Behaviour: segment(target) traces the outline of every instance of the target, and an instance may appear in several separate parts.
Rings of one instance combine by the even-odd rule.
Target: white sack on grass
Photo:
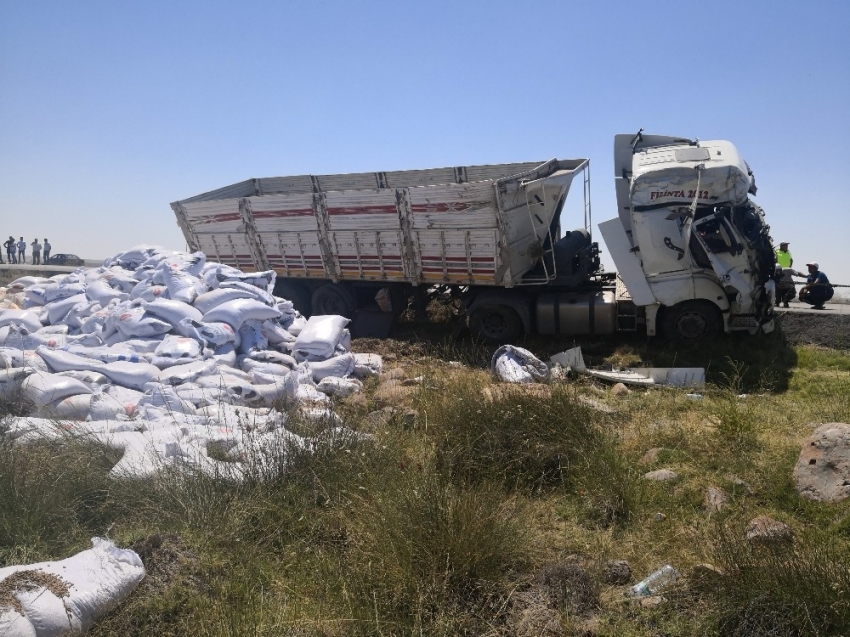
[[[37,314],[29,310],[23,310],[5,309],[0,311],[0,327],[8,325],[15,325],[24,327],[30,332],[34,332],[42,328],[43,326]]]
[[[270,307],[261,302],[254,299],[236,299],[222,304],[214,308],[203,315],[202,323],[219,322],[227,323],[237,331],[245,321],[250,320],[263,321],[269,319],[275,319],[281,316],[281,312],[275,307]]]
[[[547,366],[526,349],[509,345],[502,345],[494,354],[491,360],[491,373],[504,382],[519,383],[525,383],[544,382],[548,377],[549,371]]]
[[[381,356],[377,354],[363,353],[354,353],[355,363],[355,367],[352,374],[355,378],[366,378],[380,375],[383,370],[383,364]]]
[[[349,319],[336,315],[328,315],[324,316],[314,316],[307,320],[306,324],[296,338],[293,348],[295,353],[309,360],[323,360],[333,356],[336,348],[344,336],[345,326],[349,323]]]
[[[37,373],[29,376],[23,381],[21,386],[24,397],[33,403],[39,408],[43,407],[49,403],[56,401],[71,395],[92,393],[92,389],[83,383],[75,379],[50,373]]]
[[[193,305],[196,310],[202,315],[227,302],[239,299],[255,298],[252,294],[244,290],[229,288],[223,288],[221,289],[215,289],[200,295],[194,300]]]
[[[350,353],[340,355],[330,358],[324,361],[317,361],[306,363],[312,375],[313,380],[318,383],[323,379],[327,377],[333,377],[344,378],[350,376],[355,369],[356,361],[355,356]]]
[[[350,378],[340,378],[328,376],[320,380],[317,385],[317,390],[329,395],[341,398],[344,398],[353,394],[358,393],[362,390],[362,383],[356,379]]]
[[[34,637],[50,637],[68,632],[85,632],[100,617],[128,596],[145,576],[145,569],[139,556],[131,550],[117,548],[111,541],[100,538],[92,538],[92,548],[62,560],[12,566],[0,569],[0,585],[16,573],[34,571],[55,577],[64,589],[53,590],[40,581],[29,581],[24,577],[12,593],[20,604],[22,614],[13,608],[0,608],[0,635]]]

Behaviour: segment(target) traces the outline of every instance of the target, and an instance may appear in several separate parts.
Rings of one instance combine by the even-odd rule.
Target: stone
[[[577,400],[584,405],[601,413],[608,414],[608,415],[616,413],[616,410],[593,398],[583,395],[578,395]]]
[[[723,578],[724,574],[723,570],[711,564],[706,563],[702,563],[696,565],[692,568],[688,578],[691,587],[697,590],[706,590],[714,587]]]
[[[657,512],[654,517],[655,522],[662,522],[666,520],[667,516],[667,515],[661,512]]]
[[[621,383],[617,383],[611,387],[610,392],[612,395],[618,397],[625,396],[631,393],[631,391],[625,384],[620,382]]]
[[[662,482],[671,481],[678,478],[678,474],[671,470],[667,469],[660,469],[648,472],[643,475],[645,479]]]
[[[643,608],[653,608],[658,606],[665,602],[666,598],[662,596],[649,596],[640,598],[640,606]]]
[[[748,523],[746,531],[746,539],[753,542],[772,543],[777,543],[792,541],[792,533],[789,526],[766,515],[762,515],[753,519]]]
[[[742,487],[749,495],[753,495],[755,492],[751,485],[735,474],[733,473],[728,473],[723,477],[735,486]]]
[[[653,464],[658,461],[659,453],[665,449],[662,447],[656,447],[650,449],[646,451],[644,455],[640,458],[639,463],[643,465],[649,465]]]
[[[629,564],[626,560],[613,560],[606,563],[603,574],[604,580],[606,583],[614,585],[626,585],[631,579],[632,575],[632,571]]]
[[[383,382],[394,380],[403,380],[407,378],[407,375],[403,368],[399,367],[396,367],[385,372],[381,374],[380,380]]]
[[[705,504],[706,510],[710,513],[715,513],[719,512],[727,506],[729,502],[729,497],[720,487],[710,486],[706,489],[705,500]]]
[[[796,490],[805,498],[820,502],[836,503],[845,500],[850,494],[850,425],[843,423],[826,423],[819,426],[803,444],[798,461],[793,471],[793,478]]]

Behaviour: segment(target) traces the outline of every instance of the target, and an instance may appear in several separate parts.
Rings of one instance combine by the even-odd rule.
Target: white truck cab
[[[645,307],[647,334],[654,335],[658,330],[687,339],[701,338],[719,330],[771,331],[773,315],[769,283],[775,259],[763,212],[748,196],[756,192],[754,176],[736,148],[728,141],[701,141],[675,137],[638,134],[615,136],[615,180],[619,216],[599,226],[620,275],[636,305]]]

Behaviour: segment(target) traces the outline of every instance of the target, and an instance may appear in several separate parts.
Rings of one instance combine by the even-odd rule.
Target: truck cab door
[[[693,221],[691,237],[696,240],[705,252],[712,268],[724,286],[733,288],[739,292],[737,299],[732,301],[734,314],[751,314],[755,311],[753,292],[756,288],[752,269],[741,237],[730,221],[719,211]]]

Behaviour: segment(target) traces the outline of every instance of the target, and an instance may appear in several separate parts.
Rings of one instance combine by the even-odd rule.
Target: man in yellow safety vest
[[[793,259],[789,249],[789,242],[781,242],[779,247],[775,251],[777,264],[784,268],[790,268],[793,264]]]

